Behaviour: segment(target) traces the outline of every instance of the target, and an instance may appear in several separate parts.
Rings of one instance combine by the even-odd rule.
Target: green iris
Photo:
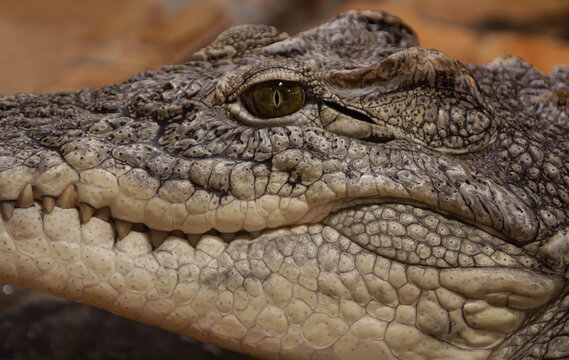
[[[293,82],[275,80],[261,83],[254,86],[249,90],[249,99],[248,103],[252,109],[254,114],[263,118],[271,118],[282,117],[293,113],[299,110],[304,104],[305,100],[305,96],[303,87],[297,83]]]

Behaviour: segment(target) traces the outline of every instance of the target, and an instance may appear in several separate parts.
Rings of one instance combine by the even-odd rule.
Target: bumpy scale
[[[99,89],[53,94],[0,95],[0,279],[82,302],[211,343],[267,359],[555,359],[569,357],[569,297],[567,293],[569,172],[569,69],[560,65],[545,76],[518,57],[501,57],[483,66],[467,65],[439,51],[419,47],[414,32],[400,20],[383,12],[349,11],[316,28],[292,37],[264,25],[232,27],[187,63],[136,75],[124,82]]]

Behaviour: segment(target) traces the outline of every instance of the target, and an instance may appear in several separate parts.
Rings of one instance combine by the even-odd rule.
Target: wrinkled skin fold
[[[0,95],[0,281],[13,283],[100,307],[118,314],[234,350],[269,359],[549,359],[569,357],[569,298],[567,294],[569,171],[569,68],[556,66],[547,77],[519,58],[503,56],[483,66],[467,65],[439,51],[420,47],[413,31],[399,19],[383,12],[349,11],[320,26],[293,37],[261,24],[230,28],[186,63],[136,75],[120,84],[68,93]],[[278,94],[250,95],[258,88],[281,89]],[[287,85],[296,103],[287,104]],[[262,100],[262,117],[255,109],[257,99]],[[271,107],[285,106],[272,116]]]

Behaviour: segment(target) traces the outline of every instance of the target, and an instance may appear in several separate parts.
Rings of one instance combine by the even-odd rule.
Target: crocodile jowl
[[[53,94],[0,95],[0,279],[82,302],[188,336],[267,359],[541,359],[569,357],[569,299],[567,286],[569,254],[569,68],[556,66],[547,77],[519,58],[504,56],[482,66],[466,65],[440,51],[419,47],[414,32],[396,17],[377,11],[349,11],[316,28],[292,37],[263,25],[232,27],[187,63],[137,75],[123,82],[99,89]]]

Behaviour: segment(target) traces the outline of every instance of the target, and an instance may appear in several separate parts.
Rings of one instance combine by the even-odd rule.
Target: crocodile
[[[265,359],[546,359],[569,358],[569,291],[567,287],[569,255],[569,67],[557,66],[546,76],[520,58],[505,55],[483,65],[464,64],[446,53],[419,46],[415,32],[399,18],[382,11],[348,11],[321,25],[292,37],[266,25],[242,25],[229,28],[188,62],[138,74],[122,82],[101,88],[51,94],[0,95],[0,281],[16,284],[81,302],[206,342]]]

